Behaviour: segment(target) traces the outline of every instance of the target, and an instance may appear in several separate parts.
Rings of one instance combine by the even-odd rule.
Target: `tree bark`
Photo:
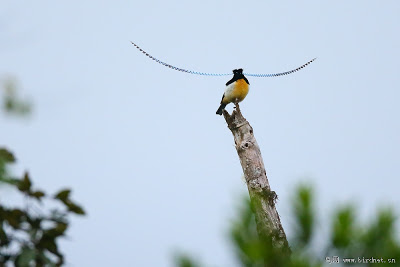
[[[263,161],[259,147],[253,133],[253,129],[247,120],[242,115],[238,104],[235,104],[235,109],[231,115],[225,110],[223,112],[224,117],[234,137],[235,145],[241,164],[247,185],[256,221],[258,234],[261,239],[270,241],[273,248],[285,253],[290,254],[290,250],[284,229],[283,228],[275,205],[277,198],[276,193],[271,190],[267,177]]]

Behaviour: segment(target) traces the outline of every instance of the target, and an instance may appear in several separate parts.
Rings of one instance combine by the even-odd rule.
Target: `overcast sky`
[[[173,252],[179,249],[192,253],[213,266],[229,266],[235,263],[227,238],[227,227],[246,188],[232,136],[223,118],[215,115],[226,83],[231,77],[203,77],[176,72],[149,60],[130,44],[130,39],[159,59],[180,67],[209,72],[229,72],[235,68],[244,68],[245,72],[268,73],[288,71],[315,57],[319,59],[300,72],[280,78],[248,78],[251,85],[249,94],[241,105],[242,112],[252,126],[262,152],[271,186],[279,196],[278,208],[286,231],[291,235],[290,198],[296,184],[307,180],[316,186],[318,208],[326,218],[338,203],[355,202],[362,216],[368,218],[381,204],[399,205],[400,127],[399,117],[400,79],[399,71],[400,53],[400,1],[389,1],[105,1],[1,1],[0,7],[0,76],[14,75],[18,80],[21,94],[34,102],[34,112],[30,119],[17,120],[0,115],[0,143],[14,151],[18,159],[17,173],[29,170],[36,186],[50,192],[66,186],[73,188],[73,198],[83,205],[88,213],[87,217],[73,219],[68,239],[60,243],[70,266],[171,266]],[[11,193],[1,191],[7,199]]]

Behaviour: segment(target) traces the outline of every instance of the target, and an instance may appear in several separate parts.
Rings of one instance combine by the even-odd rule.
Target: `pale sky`
[[[255,136],[261,149],[271,187],[279,195],[278,210],[287,233],[291,236],[290,198],[296,184],[307,180],[316,186],[317,205],[323,217],[328,218],[336,205],[350,201],[357,204],[361,215],[367,218],[382,204],[399,205],[400,127],[399,117],[400,79],[399,71],[400,53],[400,1],[117,1],[16,1],[2,0],[0,6],[0,76],[13,75],[18,79],[21,94],[34,102],[34,113],[30,119],[17,120],[0,115],[0,143],[14,151],[18,159],[17,173],[29,170],[36,186],[50,192],[66,186],[73,188],[73,198],[84,206],[88,213],[88,217],[74,218],[67,239],[60,244],[69,266],[172,266],[172,253],[178,249],[191,253],[213,267],[235,265],[227,239],[228,227],[241,197],[247,191],[231,134],[222,117],[215,115],[226,83],[231,77],[203,77],[173,71],[151,61],[130,44],[131,40],[159,59],[180,67],[209,72],[229,72],[237,67],[252,73],[272,73],[290,70],[317,56],[318,60],[296,74],[277,78],[248,78],[251,85],[249,94],[241,105],[242,112],[253,127]]]

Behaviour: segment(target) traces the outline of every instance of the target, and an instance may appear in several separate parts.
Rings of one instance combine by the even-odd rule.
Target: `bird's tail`
[[[222,112],[223,110],[226,106],[226,104],[222,104],[221,102],[221,104],[217,111],[216,110],[216,114],[221,115],[222,115]]]

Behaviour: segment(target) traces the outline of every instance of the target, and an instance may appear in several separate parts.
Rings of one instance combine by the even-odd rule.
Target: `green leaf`
[[[32,229],[34,230],[38,230],[42,229],[42,222],[44,218],[42,217],[35,218],[29,217],[28,216],[26,221],[30,224]]]
[[[36,257],[36,251],[33,249],[31,249],[26,247],[22,249],[22,250],[18,257],[16,259],[16,266],[31,266],[31,263],[33,263]]]
[[[54,267],[59,266],[61,265],[56,265],[50,258],[46,256],[45,252],[42,249],[37,256],[37,265],[35,266],[39,266]]]
[[[20,184],[21,180],[16,178],[0,177],[0,181],[6,183],[10,185],[17,186]]]
[[[37,199],[37,200],[41,200],[41,198],[45,196],[45,193],[41,191],[34,191],[36,192],[29,193],[29,195]]]
[[[1,246],[5,246],[9,244],[10,242],[10,241],[6,233],[3,228],[3,222],[0,222],[0,242]]]
[[[16,159],[15,158],[13,154],[8,150],[4,148],[0,148],[0,161],[7,163],[14,163]]]
[[[4,85],[5,93],[4,92],[3,103],[4,111],[11,114],[22,116],[30,113],[31,109],[31,105],[28,101],[20,99],[17,95],[17,89],[16,82],[13,78],[9,78],[5,81]]]
[[[334,218],[333,228],[332,235],[332,243],[335,248],[343,249],[347,249],[353,240],[357,239],[353,236],[356,234],[355,219],[355,212],[353,207],[349,206],[339,209]]]
[[[193,259],[187,255],[183,254],[180,254],[175,256],[175,262],[176,266],[181,267],[199,267],[200,265]]]
[[[392,210],[388,208],[382,208],[375,216],[375,220],[368,226],[361,239],[364,244],[365,248],[364,250],[366,254],[371,255],[378,255],[387,256],[393,257],[394,252],[400,250],[399,245],[395,240],[396,235],[395,224],[396,219],[394,214]]]
[[[70,189],[66,189],[59,191],[54,197],[55,199],[59,199],[61,201],[67,206],[68,210],[76,214],[83,215],[85,214],[83,208],[76,204],[72,202],[69,198],[71,191]]]
[[[22,192],[29,192],[29,191],[31,188],[32,184],[30,180],[29,175],[27,172],[25,172],[24,177],[19,183],[18,185],[18,189]]]
[[[66,202],[68,199],[71,192],[71,190],[69,189],[65,189],[60,191],[53,197],[56,199],[58,199],[64,202]]]
[[[76,204],[71,202],[72,201],[69,201],[64,204],[68,207],[68,210],[76,214],[81,215],[85,215],[85,210],[84,212],[83,208]]]
[[[314,227],[315,222],[314,216],[313,197],[312,188],[306,185],[302,185],[298,187],[298,188],[295,196],[293,200],[293,212],[295,216],[295,225],[296,229],[295,234],[295,240],[298,245],[302,246],[306,246],[310,241],[312,237],[312,231]]]
[[[45,249],[52,253],[56,255],[59,255],[58,249],[57,245],[55,241],[55,237],[50,235],[46,232],[44,232],[42,237],[38,243],[37,246],[41,249]]]
[[[4,214],[4,220],[6,220],[10,226],[11,226],[15,229],[19,229],[24,217],[26,216],[25,212],[19,209],[14,209],[10,210],[5,210],[3,214]]]
[[[68,225],[69,224],[60,222],[55,225],[57,226],[46,231],[46,234],[53,237],[62,236],[68,227]]]
[[[42,237],[40,241],[38,242],[37,247],[41,249],[45,249],[50,252],[56,256],[58,260],[57,261],[56,266],[61,266],[64,262],[64,256],[58,251],[58,247],[56,243],[56,237],[50,235],[46,232],[44,232]]]

